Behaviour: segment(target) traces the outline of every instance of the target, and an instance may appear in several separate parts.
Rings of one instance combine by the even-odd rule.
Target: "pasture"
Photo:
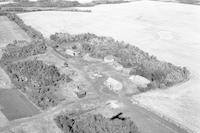
[[[200,59],[200,15],[200,10],[199,6],[188,4],[183,4],[167,2],[149,1],[139,1],[130,3],[111,5],[103,5],[87,8],[93,11],[91,13],[69,12],[36,12],[20,14],[18,15],[25,21],[26,25],[30,25],[38,30],[48,37],[56,32],[67,32],[73,34],[89,32],[99,35],[110,36],[117,40],[121,40],[137,46],[143,50],[158,57],[158,59],[170,62],[176,65],[186,66],[191,71],[192,75],[190,81],[180,86],[175,86],[166,90],[156,90],[142,94],[139,97],[132,97],[137,100],[142,104],[150,108],[155,111],[165,115],[175,120],[197,132],[200,132],[200,107],[200,92],[199,88],[200,84],[200,65],[198,62]]]
[[[26,117],[29,117],[39,113],[40,112],[35,106],[30,103],[26,97],[17,90],[15,89],[2,89],[4,90],[0,90],[0,101],[1,109],[2,113],[6,116],[8,120],[13,120]]]
[[[0,16],[0,48],[4,47],[9,43],[13,42],[15,40],[23,40],[30,41],[30,39],[28,35],[14,22],[10,21],[6,16]]]

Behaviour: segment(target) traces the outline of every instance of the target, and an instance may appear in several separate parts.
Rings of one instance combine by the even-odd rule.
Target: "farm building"
[[[104,62],[107,63],[115,62],[114,61],[114,57],[111,55],[107,56],[104,57]]]
[[[77,90],[76,94],[78,98],[82,98],[86,96],[86,91],[82,90],[78,91]]]
[[[121,90],[123,87],[122,83],[110,77],[103,83],[111,90],[116,91],[116,92]]]
[[[141,76],[137,75],[131,75],[129,78],[132,82],[138,86],[142,87],[146,87],[148,83],[149,85],[150,81],[147,79]]]
[[[71,49],[67,49],[66,48],[65,53],[71,56],[78,56],[78,53]]]

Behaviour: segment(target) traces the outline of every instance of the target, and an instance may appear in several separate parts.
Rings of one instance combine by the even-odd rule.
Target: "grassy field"
[[[30,39],[28,35],[15,23],[10,21],[7,17],[3,16],[0,16],[0,48],[4,47],[5,46],[9,43],[13,42],[15,40],[23,40],[30,41]]]
[[[189,68],[192,74],[190,81],[178,87],[176,86],[170,89],[163,91],[153,91],[139,96],[137,100],[156,111],[172,118],[195,131],[198,132],[200,131],[200,108],[200,93],[199,89],[200,83],[200,64],[196,61],[200,60],[200,52],[199,54],[200,46],[199,44],[200,40],[200,25],[199,27],[200,19],[200,10],[199,6],[167,2],[149,1],[140,1],[131,3],[112,5],[102,5],[89,8],[85,8],[93,11],[91,13],[59,12],[39,12],[19,14],[19,15],[25,22],[27,24],[32,26],[43,33],[47,37],[51,34],[58,32],[81,33],[90,32],[99,35],[110,36],[118,40],[123,40],[137,46],[143,50],[152,54],[158,57],[158,59],[166,61]]]
[[[39,113],[39,110],[34,107],[18,90],[12,89],[13,90],[9,89],[11,90],[0,90],[0,100],[1,110],[7,118],[9,120],[13,120],[25,117],[28,117],[36,114]]]

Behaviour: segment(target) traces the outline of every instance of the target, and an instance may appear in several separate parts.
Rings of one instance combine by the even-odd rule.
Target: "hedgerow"
[[[39,40],[35,40],[33,41],[29,43],[30,42],[26,42],[14,41],[14,42],[9,44],[3,49],[3,53],[0,61],[2,63],[8,61],[16,60],[21,58],[25,58],[26,57],[40,54],[44,54],[46,51],[47,47],[44,41]],[[21,46],[21,43],[24,43],[24,46]]]
[[[44,38],[42,34],[43,33],[41,33],[37,31],[33,28],[32,27],[25,24],[24,21],[15,14],[13,13],[7,13],[7,17],[12,21],[13,21],[21,28],[32,38],[30,39],[43,40],[44,40]]]

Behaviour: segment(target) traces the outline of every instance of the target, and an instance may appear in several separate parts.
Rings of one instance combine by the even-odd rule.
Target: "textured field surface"
[[[28,35],[15,23],[11,21],[5,16],[0,16],[0,48],[4,47],[9,43],[13,42],[15,40],[25,40],[30,41],[30,39]]]
[[[1,67],[0,70],[0,91],[2,87],[4,89],[11,88],[11,81],[9,77]]]
[[[36,109],[18,90],[13,89],[11,90],[6,89],[2,90],[4,89],[0,90],[0,100],[1,110],[7,118],[9,120],[13,120],[17,119],[34,115],[40,112]]]
[[[20,14],[19,16],[24,19],[26,24],[31,25],[35,28],[43,33],[47,37],[51,34],[58,32],[81,33],[90,32],[98,35],[111,36],[118,40],[123,40],[137,46],[147,52],[156,56],[162,60],[168,61],[177,65],[185,66],[189,68],[192,74],[189,81],[179,86],[175,86],[166,90],[157,90],[145,93],[134,98],[140,102],[140,103],[147,106],[155,111],[170,117],[197,132],[200,132],[200,68],[200,11],[200,7],[194,5],[152,1],[140,1],[131,3],[112,5],[103,5],[87,8],[92,10],[92,13],[64,12],[39,12]]]
[[[4,114],[0,111],[0,128],[4,126],[8,123],[8,120]],[[0,108],[1,108],[1,107],[0,106]]]

